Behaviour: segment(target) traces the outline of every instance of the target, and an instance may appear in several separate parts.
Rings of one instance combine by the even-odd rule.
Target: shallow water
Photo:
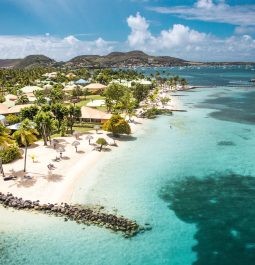
[[[89,175],[95,179],[95,183],[85,195],[86,179],[80,181],[72,202],[101,204],[111,211],[118,209],[119,213],[136,220],[141,224],[149,222],[154,229],[129,240],[101,228],[81,226],[57,218],[12,211],[0,208],[0,264],[27,264],[89,264],[98,265],[111,264],[186,265],[190,264],[201,265],[225,265],[232,264],[253,265],[255,261],[255,249],[254,232],[255,211],[253,206],[255,198],[255,166],[254,162],[255,144],[255,131],[254,122],[249,118],[255,111],[252,101],[254,94],[243,87],[222,87],[198,89],[193,92],[179,93],[189,112],[176,113],[172,116],[164,116],[152,121],[147,121],[144,127],[138,132],[134,141],[123,142],[119,148],[115,149],[101,161],[96,168],[90,169]],[[229,116],[229,111],[243,114],[234,119]]]

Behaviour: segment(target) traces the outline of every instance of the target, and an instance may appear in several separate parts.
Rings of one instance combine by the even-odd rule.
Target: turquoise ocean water
[[[0,208],[0,265],[75,264],[101,265],[108,264],[139,265],[143,264],[196,265],[251,265],[255,264],[255,138],[255,87],[247,82],[255,73],[252,67],[228,67],[230,68],[176,69],[167,69],[172,73],[187,77],[192,84],[209,86],[188,92],[179,92],[174,94],[184,102],[187,112],[176,113],[172,116],[163,116],[151,121],[146,121],[144,126],[134,136],[132,140],[122,143],[120,148],[114,150],[88,172],[95,180],[94,184],[85,195],[86,178],[81,180],[73,198],[73,202],[83,203],[102,204],[109,210],[118,212],[143,224],[149,222],[154,229],[127,240],[104,229],[90,226],[85,227],[53,217],[9,210]],[[146,73],[156,71],[145,69]]]

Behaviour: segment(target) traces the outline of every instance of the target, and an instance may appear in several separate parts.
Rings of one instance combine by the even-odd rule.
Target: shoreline
[[[85,193],[87,193],[96,182],[95,176],[90,176],[90,170],[104,159],[105,156],[112,155],[106,149],[110,148],[112,152],[118,152],[118,150],[124,143],[123,141],[116,139],[113,140],[108,133],[100,130],[98,133],[92,131],[80,136],[79,140],[78,153],[72,145],[72,142],[76,140],[74,136],[64,137],[58,137],[59,145],[65,148],[65,152],[63,153],[63,157],[60,162],[52,162],[54,158],[60,154],[50,146],[43,146],[43,141],[38,141],[32,146],[28,148],[27,169],[26,174],[22,171],[24,159],[19,159],[8,164],[3,165],[4,171],[6,175],[17,175],[17,180],[4,181],[3,178],[0,178],[0,192],[7,194],[8,192],[25,199],[34,201],[38,200],[42,203],[72,203],[72,199],[80,182],[86,183]],[[179,95],[168,93],[167,94],[171,100],[164,108],[173,111],[183,111],[184,107]],[[142,130],[146,124],[146,119],[136,117],[134,121],[130,123],[132,133],[130,137],[135,136],[138,130]],[[93,143],[100,137],[104,137],[110,145],[102,152],[95,151]],[[88,134],[93,136],[92,144],[90,146],[86,138]],[[56,168],[53,170],[49,170],[46,165],[53,163]],[[36,163],[32,162],[31,157],[32,155],[36,157]],[[117,147],[111,145],[115,140]],[[31,178],[25,178],[24,175],[29,175]],[[127,136],[121,136],[122,139]]]
[[[55,204],[50,203],[46,204],[40,204],[38,201],[24,200],[21,198],[15,197],[10,193],[4,194],[0,192],[0,205],[6,208],[11,208],[17,210],[22,210],[30,212],[36,212],[63,218],[65,222],[70,221],[75,221],[77,224],[92,225],[103,227],[111,230],[115,232],[119,232],[123,234],[125,238],[129,238],[134,236],[141,232],[143,232],[146,230],[151,230],[151,226],[149,224],[145,224],[145,227],[138,225],[135,221],[103,211],[103,206],[98,209],[95,207],[81,207],[68,204],[67,203]]]
[[[27,168],[27,172],[24,174],[23,167],[24,159],[22,158],[7,164],[3,165],[5,175],[16,175],[17,179],[15,180],[5,181],[1,176],[0,181],[0,192],[7,194],[8,192],[25,199],[34,201],[38,200],[42,203],[63,203],[61,202],[69,203],[72,201],[72,197],[77,186],[80,182],[82,178],[86,178],[87,191],[89,190],[95,181],[95,179],[89,177],[89,170],[107,155],[111,155],[106,149],[101,152],[96,151],[93,144],[89,145],[88,141],[85,139],[87,134],[83,134],[79,139],[80,144],[78,147],[78,152],[75,152],[75,148],[70,144],[76,140],[73,136],[67,137],[61,137],[57,138],[66,151],[63,153],[63,157],[60,162],[51,162],[56,156],[56,151],[50,146],[43,146],[43,142],[39,141],[28,149]],[[89,132],[93,137],[92,143],[94,143],[98,137],[104,137],[110,145],[114,142],[107,132],[101,131],[97,133]],[[135,134],[139,127],[143,126],[144,122],[142,118],[136,118],[135,123],[130,123],[132,132],[131,137]],[[111,151],[118,151],[122,144],[118,139],[114,139],[118,147],[112,146],[107,147],[107,148],[115,149]],[[50,163],[54,163],[56,170],[49,170],[46,165]],[[37,160],[35,163],[31,162],[30,155],[35,155]],[[28,175],[32,178],[25,178],[23,175]]]

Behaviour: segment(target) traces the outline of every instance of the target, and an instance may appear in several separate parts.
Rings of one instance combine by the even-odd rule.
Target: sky
[[[76,56],[86,54],[94,54],[105,55],[113,51],[120,51],[141,50],[151,55],[166,55],[194,61],[255,61],[255,0],[112,0],[0,0],[0,58],[22,58],[31,54],[43,54],[59,61],[65,61]]]

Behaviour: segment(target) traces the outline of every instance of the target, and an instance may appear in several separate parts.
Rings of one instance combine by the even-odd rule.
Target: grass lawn
[[[102,124],[98,123],[87,123],[83,122],[82,124],[75,124],[73,127],[73,131],[77,131],[83,133],[84,133],[94,130],[94,126],[97,125],[102,126]],[[61,135],[60,133],[56,133],[52,135],[51,136],[52,140],[53,138],[60,137]],[[67,135],[71,135],[68,131],[67,134]]]
[[[86,100],[81,100],[80,102],[76,103],[76,105],[82,107],[82,106],[86,106],[91,100],[103,100],[106,98],[100,95],[90,95],[86,97]]]
[[[92,101],[90,100],[103,100],[106,98],[100,95],[90,95],[86,97],[86,100],[82,100],[79,102],[75,104],[75,105],[80,107],[85,106],[90,102]],[[102,111],[107,112],[107,110],[106,106],[101,106],[99,107],[94,107],[94,108]],[[66,104],[68,105],[72,104],[70,103],[70,102]]]

